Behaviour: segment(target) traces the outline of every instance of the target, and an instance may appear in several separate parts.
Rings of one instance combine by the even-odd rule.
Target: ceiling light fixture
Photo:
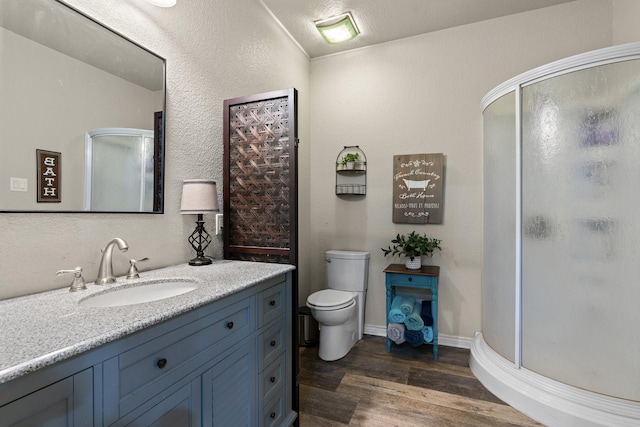
[[[177,1],[178,0],[146,0],[147,2],[156,6],[163,7],[171,7],[175,5]]]
[[[347,12],[340,15],[314,22],[316,27],[326,42],[332,44],[345,42],[353,39],[360,33],[350,12]]]

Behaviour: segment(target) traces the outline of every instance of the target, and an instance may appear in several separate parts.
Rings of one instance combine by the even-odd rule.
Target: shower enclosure
[[[591,52],[562,60],[525,73],[495,88],[482,101],[484,120],[484,235],[482,333],[478,333],[472,345],[471,368],[481,381],[499,397],[547,425],[640,425],[640,283],[640,213],[640,202],[640,42]]]
[[[86,133],[85,140],[85,186],[84,209],[90,211],[143,212],[150,212],[154,210],[154,131],[128,128],[101,128]]]

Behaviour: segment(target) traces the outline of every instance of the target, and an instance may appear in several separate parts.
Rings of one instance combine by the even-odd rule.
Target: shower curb
[[[488,390],[513,407],[534,419],[551,427],[575,427],[604,426],[637,427],[640,423],[640,403],[606,396],[581,389],[550,379],[523,368],[516,369],[513,363],[505,359],[491,348],[485,341],[481,332],[477,332],[471,346],[470,367],[473,373]]]

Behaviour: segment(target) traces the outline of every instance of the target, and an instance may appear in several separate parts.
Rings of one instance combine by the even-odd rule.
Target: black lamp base
[[[193,233],[189,236],[188,240],[192,247],[197,252],[197,257],[189,261],[189,265],[196,266],[200,266],[212,264],[212,260],[204,255],[205,250],[211,241],[211,236],[206,231],[204,227],[204,223],[202,214],[198,214],[198,218],[196,222],[197,226]]]
[[[212,260],[210,258],[202,257],[197,257],[189,261],[189,265],[195,266],[199,266],[212,264]]]

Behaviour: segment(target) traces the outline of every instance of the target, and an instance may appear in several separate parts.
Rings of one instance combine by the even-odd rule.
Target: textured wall
[[[613,45],[615,45],[640,41],[640,26],[637,25],[638,18],[640,15],[640,3],[636,0],[612,0],[613,6]]]
[[[224,99],[243,95],[293,87],[299,90],[300,138],[308,142],[308,102],[309,60],[298,48],[256,0],[221,1],[203,0],[181,0],[175,7],[166,9],[155,7],[142,0],[68,0],[69,4],[167,59],[167,72],[165,213],[161,215],[81,214],[0,214],[0,299],[68,286],[70,277],[56,277],[55,272],[59,269],[82,266],[89,281],[95,279],[101,254],[100,249],[113,237],[125,238],[130,248],[126,254],[114,253],[114,266],[117,274],[125,274],[129,258],[151,257],[149,261],[141,265],[142,269],[157,268],[187,261],[193,256],[186,240],[195,226],[195,216],[182,216],[179,211],[182,180],[192,178],[212,178],[222,184],[222,108]],[[208,254],[220,258],[222,253],[220,240],[216,238]],[[308,211],[307,189],[302,188],[301,213]],[[301,149],[301,169],[308,169],[308,150]],[[205,216],[209,231],[213,230],[213,217]]]
[[[311,258],[322,260],[322,252],[328,249],[366,250],[371,252],[369,283],[365,322],[369,325],[385,326],[384,267],[393,260],[384,258],[380,247],[386,247],[397,232],[406,233],[415,230],[443,240],[443,251],[428,262],[441,266],[440,305],[440,332],[449,336],[470,337],[481,328],[482,204],[482,120],[480,100],[493,87],[524,71],[564,57],[611,45],[611,2],[597,0],[582,0],[558,6],[415,37],[345,53],[311,60],[313,165],[311,180],[312,202],[312,239],[317,242]],[[392,223],[391,210],[393,154],[445,153],[444,222],[440,225],[409,225]],[[368,162],[367,195],[363,200],[339,198],[334,194],[335,159],[343,145],[359,145],[366,153]],[[318,278],[312,285],[313,290],[323,287],[324,266],[321,261],[311,264],[310,277]]]

